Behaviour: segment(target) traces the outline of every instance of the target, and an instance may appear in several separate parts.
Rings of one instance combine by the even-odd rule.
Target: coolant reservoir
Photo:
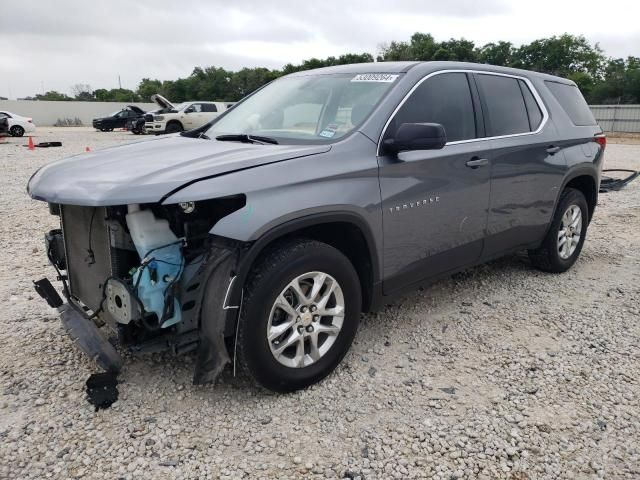
[[[129,212],[126,216],[126,221],[129,228],[132,240],[141,259],[145,257],[150,250],[177,242],[178,238],[171,230],[167,220],[156,218],[151,210],[140,210],[138,206],[129,206]]]

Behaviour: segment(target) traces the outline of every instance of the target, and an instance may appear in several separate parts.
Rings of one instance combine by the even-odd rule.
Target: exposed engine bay
[[[61,227],[46,234],[47,256],[58,272],[68,304],[61,307],[63,322],[79,345],[107,370],[118,370],[117,361],[109,361],[114,353],[95,352],[95,343],[82,337],[93,334],[78,330],[73,324],[85,324],[77,319],[78,315],[100,327],[105,323],[117,332],[120,344],[138,353],[169,349],[178,354],[200,349],[194,381],[200,383],[213,380],[229,360],[224,341],[226,311],[224,290],[231,287],[241,245],[237,242],[214,237],[208,233],[218,220],[246,205],[244,194],[220,199],[167,205],[134,204],[110,207],[94,207],[50,204],[50,212],[60,216]],[[208,300],[206,311],[202,311],[205,291],[215,287],[215,300]]]

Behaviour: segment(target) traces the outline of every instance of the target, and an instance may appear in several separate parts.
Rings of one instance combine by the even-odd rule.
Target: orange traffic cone
[[[28,150],[35,150],[35,147],[33,142],[33,138],[31,137],[29,137],[28,144]]]
[[[89,152],[91,151],[89,146],[86,146],[85,148],[85,152]]]

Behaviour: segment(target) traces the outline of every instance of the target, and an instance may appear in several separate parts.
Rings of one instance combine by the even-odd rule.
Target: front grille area
[[[106,215],[105,207],[85,207],[61,205],[61,220],[64,238],[70,291],[73,296],[94,311],[99,308],[103,293],[103,283],[111,274],[111,254],[109,242],[109,233],[105,219]]]
[[[122,279],[130,277],[130,269],[139,265],[139,258],[130,237],[124,227],[124,217],[125,207],[86,207],[67,205],[60,205],[61,224],[63,233],[70,292],[72,296],[94,311],[99,307],[103,297],[103,286],[108,277],[113,276]]]
[[[145,114],[144,117],[145,122],[153,122],[153,115],[149,114]]]

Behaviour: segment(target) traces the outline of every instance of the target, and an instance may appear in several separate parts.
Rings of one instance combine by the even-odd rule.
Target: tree
[[[614,59],[606,57],[598,44],[591,45],[584,37],[567,34],[539,39],[517,47],[507,41],[492,42],[477,48],[473,41],[453,38],[439,42],[429,33],[416,32],[406,41],[394,41],[379,46],[377,61],[425,61],[440,60],[478,62],[526,69],[548,73],[571,79],[578,85],[589,102],[608,103],[640,103],[640,58]],[[298,64],[287,63],[280,71],[259,67],[232,71],[213,66],[195,67],[188,77],[162,81],[155,79],[143,78],[135,91],[124,89],[98,89],[92,92],[90,85],[78,84],[70,88],[75,98],[53,91],[35,97],[39,99],[70,100],[90,100],[128,102],[149,101],[152,94],[159,93],[175,103],[189,100],[236,101],[282,75],[315,68],[352,63],[373,62],[373,55],[366,53],[351,53],[323,58],[309,58]]]
[[[582,36],[575,36],[568,34],[536,40],[527,45],[522,46],[516,50],[513,65],[522,68],[529,69],[559,76],[566,77],[578,72],[583,72],[589,75],[594,79],[601,79],[607,60],[598,44],[593,46]]]
[[[96,89],[93,93],[97,101],[108,102],[122,102],[120,103],[130,102],[134,103],[140,101],[140,98],[138,94],[128,89],[113,89],[109,90],[103,89]]]
[[[94,101],[95,97],[93,92],[91,86],[87,84],[76,84],[71,87],[71,91],[73,96],[75,100],[82,101]]]
[[[143,78],[137,88],[137,93],[141,100],[145,102],[149,102],[151,96],[158,93],[162,94],[162,82],[159,80],[152,80],[147,78]]]
[[[35,97],[36,100],[51,101],[69,101],[73,99],[65,94],[55,91],[49,91],[44,94],[36,94]]]
[[[514,61],[514,45],[510,42],[500,41],[497,43],[489,43],[478,49],[477,52],[479,62],[499,66],[511,66]]]
[[[378,56],[378,61],[408,61],[410,60],[425,61],[433,60],[436,52],[439,50],[440,46],[434,39],[432,35],[417,32],[412,35],[409,43],[392,41],[391,43],[380,47],[381,52]]]
[[[603,79],[595,84],[592,89],[589,96],[589,101],[600,104],[633,103],[640,103],[640,58],[636,57],[628,57],[626,60],[621,58],[615,59],[609,59],[604,70],[604,75]]]

